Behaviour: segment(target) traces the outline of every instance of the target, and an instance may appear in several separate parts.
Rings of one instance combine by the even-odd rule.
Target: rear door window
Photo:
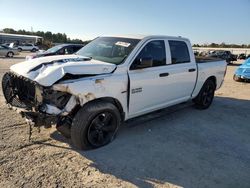
[[[83,47],[81,46],[73,46],[73,51],[74,53],[81,49]]]
[[[186,43],[182,41],[179,41],[169,40],[169,43],[171,55],[172,64],[187,63],[191,62],[190,61],[190,56],[188,48]]]
[[[73,48],[72,46],[69,46],[65,48],[65,54],[73,54],[74,53]]]

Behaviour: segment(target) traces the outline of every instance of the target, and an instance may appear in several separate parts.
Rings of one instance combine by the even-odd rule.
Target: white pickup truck
[[[11,66],[10,71],[3,76],[2,85],[4,95],[7,103],[11,106],[17,108],[26,119],[35,126],[49,126],[55,123],[58,130],[66,137],[71,137],[73,144],[80,149],[85,149],[101,147],[112,141],[121,123],[129,119],[160,109],[190,100],[194,102],[196,107],[200,109],[207,109],[212,102],[215,90],[222,86],[227,64],[224,60],[206,59],[195,59],[189,39],[179,37],[157,36],[112,36],[110,37],[98,37],[80,50],[74,55],[66,55],[37,58]]]

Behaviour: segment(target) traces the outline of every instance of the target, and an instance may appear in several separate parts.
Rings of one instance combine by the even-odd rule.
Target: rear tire
[[[22,48],[18,48],[18,51],[21,52],[22,50]]]
[[[119,112],[115,105],[111,103],[106,102],[102,101],[95,101],[89,103],[78,111],[73,120],[71,128],[71,138],[73,143],[78,149],[82,149],[86,150],[87,149],[98,148],[107,144],[111,142],[114,138],[121,122],[121,117]]]
[[[216,88],[216,86],[213,80],[210,79],[206,81],[200,91],[198,95],[193,101],[195,103],[195,107],[198,109],[206,109],[210,106],[212,102],[214,97],[214,93]]]

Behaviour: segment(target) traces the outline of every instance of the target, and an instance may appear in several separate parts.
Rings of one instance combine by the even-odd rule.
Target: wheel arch
[[[197,97],[202,88],[206,82],[208,80],[212,80],[215,85],[216,89],[217,87],[217,80],[216,76],[212,75],[214,76],[209,76],[208,78],[204,79],[204,82],[203,80],[199,82],[202,82],[202,84],[198,84],[198,87],[196,84],[196,88],[195,88],[193,93],[192,94],[192,98],[193,98]]]
[[[214,97],[214,93],[216,89],[216,78],[215,76],[211,76],[207,78],[203,84],[198,94],[194,99],[193,97],[193,102],[195,103],[195,107],[202,110],[205,109],[206,109],[210,106],[212,102]],[[213,88],[209,87],[208,86],[209,90],[208,92],[207,89],[206,85],[210,83],[214,84],[215,87]],[[205,95],[202,94],[206,93],[205,94]],[[205,85],[205,89],[204,87]],[[210,92],[211,91],[213,92]],[[208,96],[210,97],[207,97]]]
[[[207,78],[203,85],[204,85],[207,80],[212,80],[214,82],[216,89],[217,87],[217,80],[215,76],[211,76]]]
[[[84,108],[85,106],[95,102],[98,101],[108,102],[111,103],[117,107],[118,111],[119,111],[121,116],[121,120],[124,121],[125,117],[125,113],[123,108],[122,105],[118,99],[111,97],[100,97],[102,98],[97,98],[89,101],[84,104],[83,106],[79,106],[78,110],[79,109],[83,107]]]

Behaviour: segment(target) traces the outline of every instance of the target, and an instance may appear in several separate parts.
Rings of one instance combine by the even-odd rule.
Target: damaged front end
[[[66,129],[71,124],[71,116],[77,106],[77,102],[76,97],[66,92],[58,91],[53,90],[52,87],[46,87],[42,86],[37,83],[26,78],[22,76],[17,75],[11,72],[7,72],[3,77],[2,82],[2,86],[3,92],[6,102],[10,107],[15,109],[19,111],[22,116],[26,118],[27,122],[31,125],[37,126],[38,127],[43,126],[47,128],[54,124],[57,124],[57,126],[65,125]],[[65,134],[69,134],[66,130]]]

